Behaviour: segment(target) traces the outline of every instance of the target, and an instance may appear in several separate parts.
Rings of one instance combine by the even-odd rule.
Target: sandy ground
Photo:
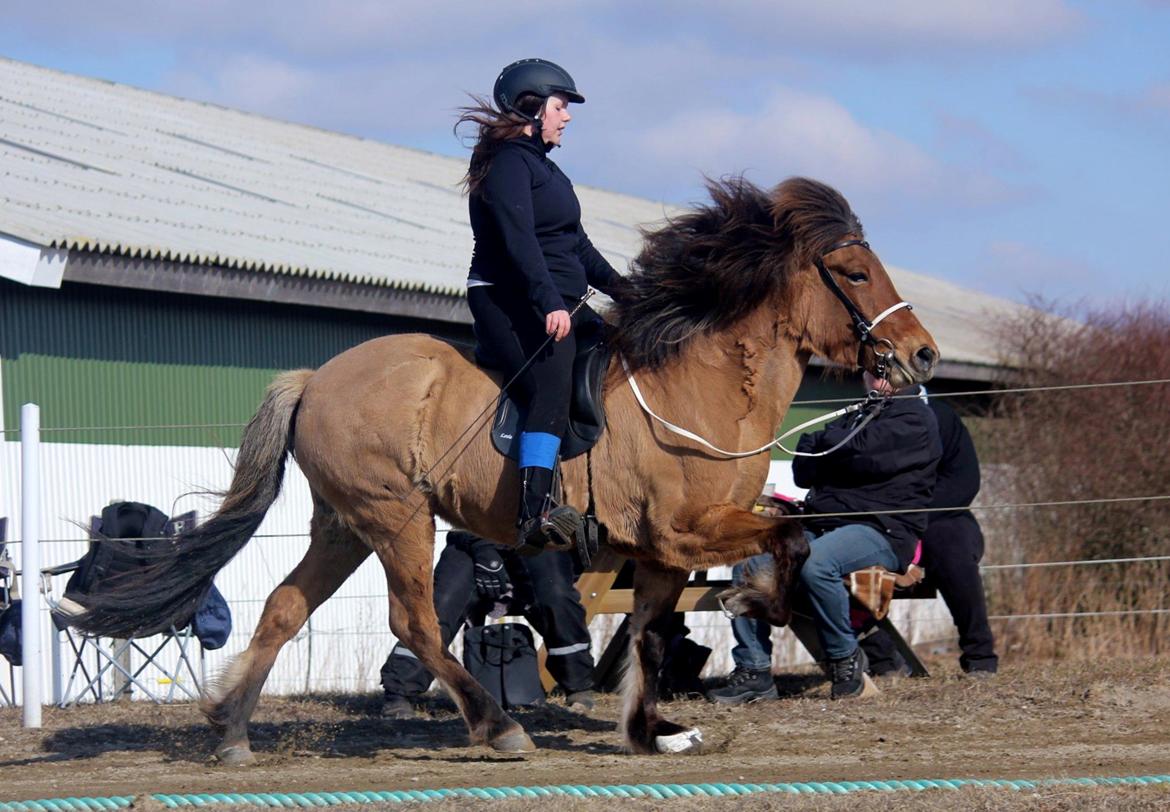
[[[668,718],[703,729],[705,752],[687,756],[631,757],[620,752],[617,731],[618,697],[605,695],[590,717],[567,711],[555,698],[544,708],[513,712],[541,749],[524,757],[498,755],[485,748],[468,746],[464,725],[446,699],[433,699],[417,719],[394,723],[377,718],[378,696],[262,697],[250,731],[259,762],[251,768],[228,769],[208,759],[217,742],[192,704],[157,705],[135,702],[45,710],[43,730],[22,730],[19,709],[0,709],[0,800],[177,792],[388,790],[470,786],[735,782],[789,782],[923,778],[1033,778],[1170,774],[1170,659],[1123,662],[1006,666],[994,680],[975,680],[961,675],[953,665],[935,662],[931,679],[885,682],[881,696],[860,702],[829,702],[827,684],[812,672],[777,677],[783,699],[734,708],[717,707],[698,699],[664,704]],[[1170,787],[1103,789],[1057,788],[1034,793],[988,790],[947,793],[947,807],[966,809],[1164,808],[1170,807]],[[701,809],[764,808],[837,809],[850,798],[756,797],[750,800],[720,799],[684,802]],[[557,809],[600,809],[603,802],[567,800],[550,804]],[[494,809],[537,809],[535,802],[491,802]],[[662,802],[630,801],[623,808],[654,809]],[[457,809],[467,803],[443,802],[426,808]],[[915,796],[898,795],[900,806]]]

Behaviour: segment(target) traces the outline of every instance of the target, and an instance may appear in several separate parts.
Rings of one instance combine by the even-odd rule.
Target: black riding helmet
[[[569,73],[555,63],[537,58],[517,60],[503,68],[494,85],[493,92],[494,100],[501,111],[518,114],[533,121],[537,118],[523,113],[513,106],[523,94],[533,94],[544,99],[556,93],[562,93],[573,103],[582,103],[586,100],[577,90],[575,83]]]

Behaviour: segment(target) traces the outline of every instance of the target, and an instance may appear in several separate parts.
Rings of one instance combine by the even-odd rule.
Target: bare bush
[[[1102,385],[1091,389],[1002,395],[992,408],[994,429],[983,436],[987,454],[999,462],[1007,482],[990,483],[1001,500],[1032,502],[1162,496],[1170,493],[1170,384],[1108,386],[1104,384],[1170,379],[1170,305],[1150,303],[1089,312],[1076,320],[1052,313],[1033,313],[1002,324],[999,331],[1007,357],[1016,368],[1009,385],[1042,386],[1089,383]],[[1103,613],[1092,617],[1007,620],[997,629],[1002,649],[1031,656],[1086,656],[1157,653],[1170,647],[1170,617],[1148,611],[1167,608],[1168,561],[993,571],[987,581],[991,614]],[[999,511],[983,520],[1005,544],[988,552],[994,561],[1065,561],[1170,555],[1170,503],[1158,499],[1132,502]]]

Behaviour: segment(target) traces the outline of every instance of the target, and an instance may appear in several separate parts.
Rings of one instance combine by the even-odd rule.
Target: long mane
[[[764,303],[784,294],[793,268],[812,260],[813,256],[847,235],[863,237],[862,226],[843,195],[825,184],[805,178],[789,178],[768,193],[741,177],[706,182],[711,202],[670,220],[659,229],[643,231],[644,245],[628,276],[635,294],[615,306],[616,322],[615,346],[634,368],[658,368],[678,356],[695,336],[727,328]]]

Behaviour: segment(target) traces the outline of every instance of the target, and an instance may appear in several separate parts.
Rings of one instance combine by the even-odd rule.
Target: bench
[[[608,548],[603,548],[595,557],[590,568],[580,576],[576,584],[585,610],[587,625],[597,614],[626,614],[625,618],[599,658],[595,670],[595,681],[599,688],[609,690],[615,688],[628,645],[628,631],[630,616],[633,610],[633,593],[626,559]],[[706,572],[697,572],[682,592],[675,611],[723,611],[717,596],[732,584],[728,579],[710,579]],[[889,634],[896,648],[911,668],[912,676],[925,677],[930,673],[887,615],[877,620],[876,628],[881,628]],[[822,659],[812,619],[795,612],[789,627],[815,660]],[[894,590],[893,599],[934,598],[934,588],[920,582],[910,588]],[[543,644],[538,654],[542,681],[547,692],[556,684],[544,665],[546,653]]]

